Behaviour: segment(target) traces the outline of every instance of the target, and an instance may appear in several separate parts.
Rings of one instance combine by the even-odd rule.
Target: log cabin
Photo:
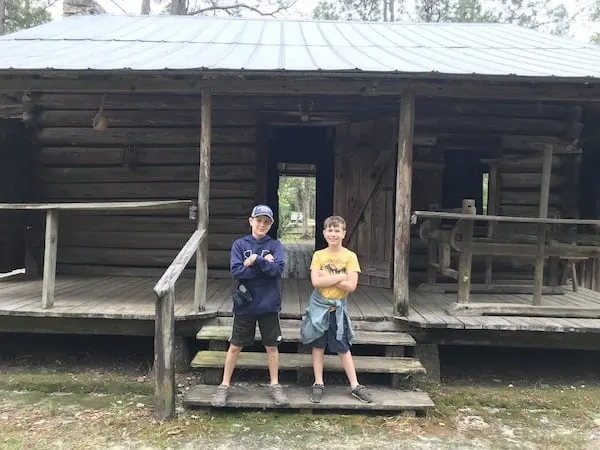
[[[99,15],[68,18],[0,37],[1,230],[0,260],[2,273],[24,268],[26,272],[4,277],[0,297],[0,331],[155,334],[161,346],[171,347],[174,335],[154,327],[160,317],[173,315],[178,335],[197,337],[209,343],[209,353],[219,348],[219,326],[231,324],[229,250],[234,239],[248,232],[247,218],[253,204],[267,202],[277,213],[279,177],[296,173],[298,167],[316,178],[316,224],[334,213],[347,218],[347,246],[358,254],[362,269],[359,289],[348,298],[351,315],[360,331],[403,337],[386,351],[386,358],[399,357],[398,347],[416,345],[414,356],[439,378],[436,361],[439,344],[554,345],[590,346],[584,337],[600,331],[599,181],[594,169],[599,160],[600,48],[506,24],[382,24],[196,17]],[[307,277],[282,279],[283,305],[281,315],[289,329],[297,327],[311,289]],[[192,365],[209,370],[215,365],[198,353]],[[325,245],[318,228],[310,252]],[[163,360],[162,375],[171,366]],[[278,238],[277,222],[270,233]],[[301,250],[296,257],[310,261]]]

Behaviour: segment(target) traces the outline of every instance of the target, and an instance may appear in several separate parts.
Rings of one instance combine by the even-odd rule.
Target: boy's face
[[[273,223],[269,216],[258,216],[249,218],[249,222],[251,227],[251,231],[254,237],[259,238],[265,237],[269,231]]]
[[[323,235],[330,247],[331,246],[341,246],[346,234],[346,230],[339,225],[333,225],[328,227],[323,230]]]

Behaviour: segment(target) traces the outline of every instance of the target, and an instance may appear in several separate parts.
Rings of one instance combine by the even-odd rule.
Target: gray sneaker
[[[362,402],[367,403],[371,403],[373,400],[372,395],[368,389],[364,386],[360,385],[358,385],[351,391],[353,396],[360,400]]]
[[[322,401],[323,396],[325,387],[321,384],[313,384],[311,388],[311,393],[309,398],[310,402],[315,403],[321,403]]]
[[[274,385],[269,385],[269,392],[274,401],[275,405],[280,406],[285,406],[289,405],[289,401],[283,390],[282,386],[279,384]]]
[[[225,385],[219,385],[214,396],[213,397],[211,404],[215,407],[222,407],[226,406],[227,398],[229,393],[230,387]]]

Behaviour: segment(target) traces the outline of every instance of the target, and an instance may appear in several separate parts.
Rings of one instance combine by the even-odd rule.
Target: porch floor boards
[[[0,316],[47,317],[105,319],[154,320],[155,297],[152,290],[156,280],[151,278],[127,277],[101,277],[57,275],[54,306],[48,310],[41,307],[41,279],[31,280],[21,276],[0,279]],[[422,293],[411,289],[409,315],[396,320],[412,327],[445,329],[571,332],[600,332],[600,319],[572,319],[512,316],[488,316],[456,317],[447,313],[447,309],[456,299],[456,294]],[[375,322],[393,319],[393,298],[391,289],[360,286],[349,299],[349,309],[352,320]],[[281,317],[285,319],[300,319],[312,290],[309,280],[283,279],[282,283],[283,301]],[[207,313],[224,317],[232,316],[231,290],[235,282],[229,279],[210,279],[207,288]],[[600,307],[600,293],[581,288],[576,294],[565,287],[565,295],[544,295],[542,303],[546,305],[581,307]],[[195,312],[193,306],[194,279],[183,278],[176,284],[176,299],[175,310],[176,320],[196,319],[206,317],[206,313]],[[472,294],[471,302],[487,302],[531,304],[531,296],[516,294]]]

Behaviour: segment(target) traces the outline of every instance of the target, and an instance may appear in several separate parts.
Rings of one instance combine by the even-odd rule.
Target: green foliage
[[[49,11],[51,4],[49,0],[6,0],[6,15],[4,25],[4,33],[10,33],[42,24],[51,20],[51,15]]]

